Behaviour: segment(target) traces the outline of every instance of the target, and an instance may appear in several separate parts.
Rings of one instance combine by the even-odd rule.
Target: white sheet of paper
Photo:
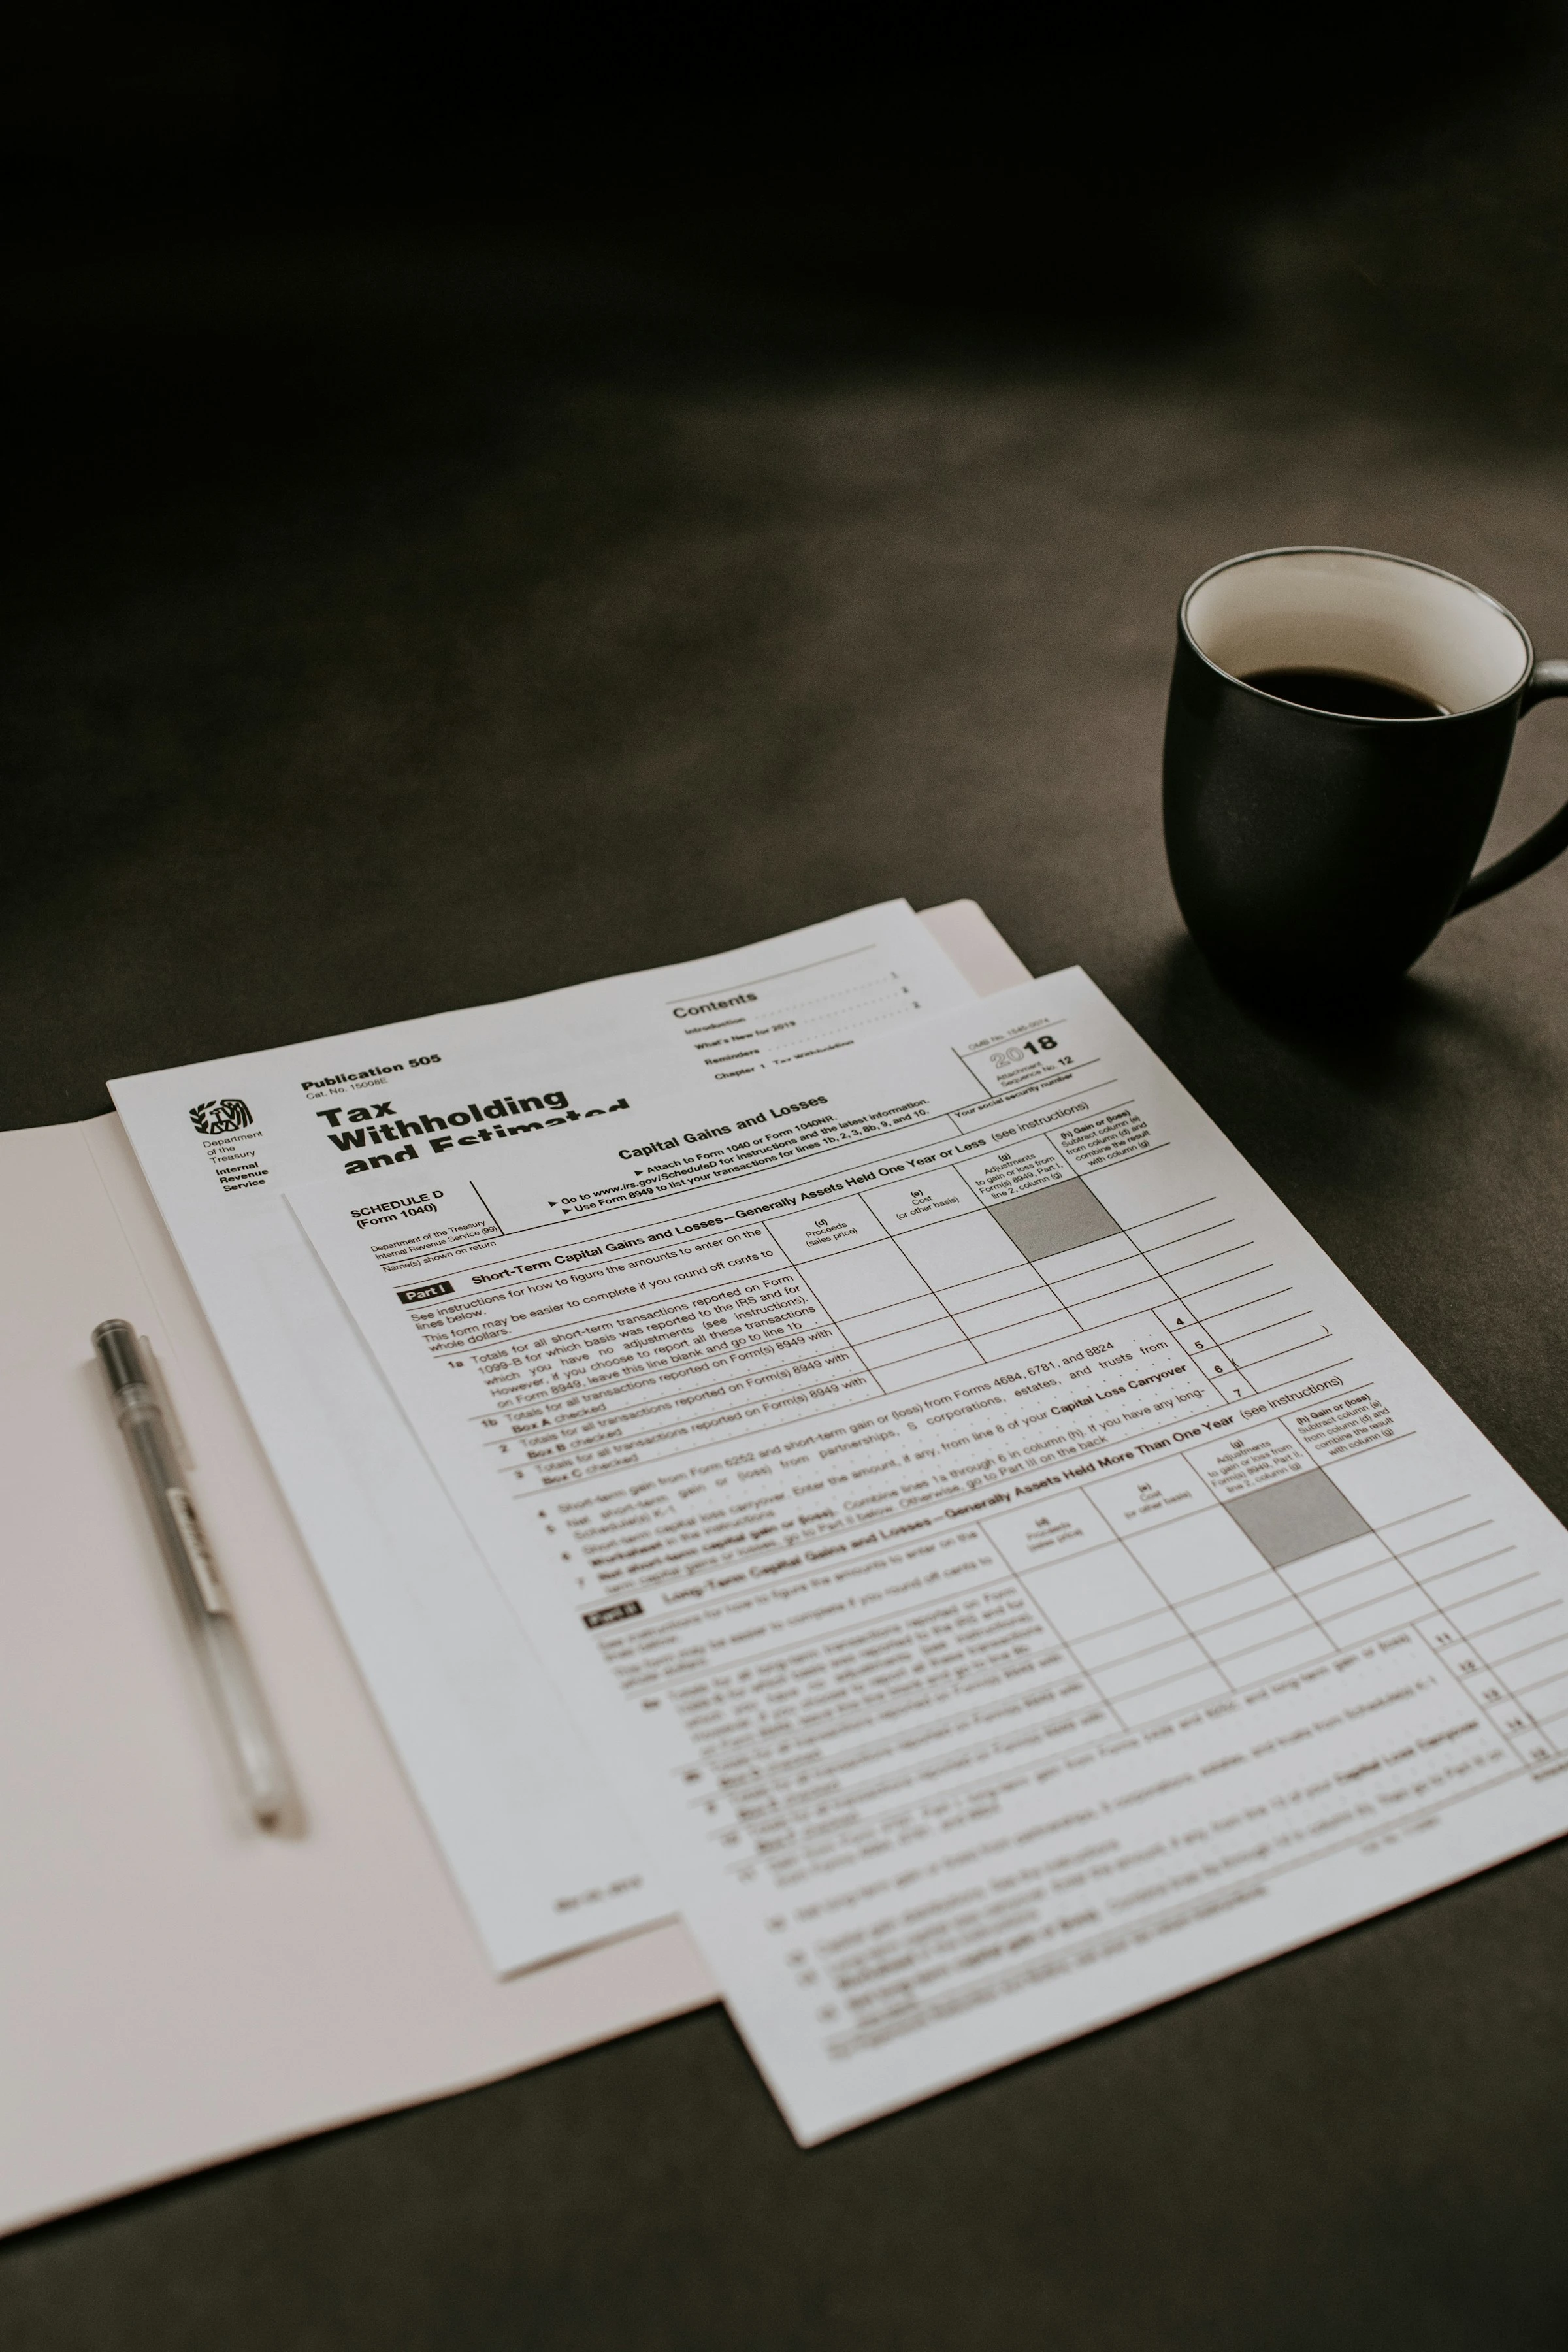
[[[1063,971],[791,1078],[685,1100],[535,1155],[501,1146],[473,1189],[304,1187],[290,1196],[479,1544],[626,1798],[796,2135],[807,2143],[1429,1890],[1568,1830],[1568,1538],[1081,971]]]
[[[9,1475],[0,1586],[0,2233],[279,2141],[487,2082],[717,1997],[710,1976],[679,1923],[655,1927],[501,1981],[490,1970],[373,1712],[120,1127],[112,1114],[82,1125],[0,1134],[0,1398]],[[119,1313],[150,1337],[195,1459],[190,1479],[306,1804],[307,1834],[263,1837],[239,1812],[182,1620],[89,1343],[94,1324]]]
[[[330,1169],[345,1201],[384,1167],[405,1185],[604,1120],[618,1131],[647,1100],[698,1082],[741,1084],[752,1073],[797,1062],[819,1070],[848,1042],[879,1035],[931,1009],[973,1001],[973,991],[901,900],[730,953],[520,1000],[113,1082],[110,1095],[355,1656],[495,1969],[504,1974],[668,1916],[675,1907],[503,1599],[283,1205],[284,1187]]]

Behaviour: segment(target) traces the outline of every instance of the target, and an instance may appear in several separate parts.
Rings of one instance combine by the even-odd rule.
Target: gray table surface
[[[1191,315],[1139,289],[1059,303],[1042,218],[1008,247],[1028,281],[1016,302],[880,272],[875,242],[739,214],[724,236],[684,213],[596,225],[490,215],[28,231],[5,331],[29,410],[22,519],[6,561],[7,732],[16,774],[0,883],[0,1121],[17,1126],[94,1114],[107,1076],[700,954],[888,896],[979,898],[1034,971],[1081,961],[1548,1505],[1567,1515],[1568,863],[1457,923],[1395,1000],[1317,1034],[1256,1018],[1219,991],[1184,939],[1163,867],[1156,774],[1176,595],[1197,571],[1246,547],[1318,540],[1397,549],[1479,580],[1521,616],[1543,653],[1568,653],[1568,388],[1563,376],[1568,98],[1559,69],[1409,129],[1398,152],[1226,217],[1195,247]],[[0,2249],[0,2338],[12,2352],[196,2347],[1537,2347],[1568,2342],[1568,1852],[1557,1847],[813,2152],[797,2151],[717,2010],[435,2107],[329,2136],[65,2221]],[[1543,816],[1568,784],[1568,710],[1526,723],[1493,847]]]

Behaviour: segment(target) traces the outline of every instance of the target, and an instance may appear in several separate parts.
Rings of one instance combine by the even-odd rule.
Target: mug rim
[[[1215,563],[1191,582],[1178,603],[1178,625],[1184,642],[1214,675],[1241,690],[1284,708],[1310,711],[1315,717],[1362,726],[1400,726],[1436,724],[1492,711],[1515,698],[1527,688],[1535,666],[1534,644],[1523,625],[1507,606],[1472,582],[1440,567],[1387,551],[1329,543],[1294,543],[1250,551]],[[1188,623],[1188,608],[1196,593],[1218,574],[1245,564],[1284,555],[1349,555],[1400,564],[1448,581],[1493,608],[1518,632],[1527,658],[1520,682],[1489,701],[1461,711],[1437,711],[1420,719],[1362,716],[1324,710],[1311,705],[1295,703],[1236,676],[1205,653]]]

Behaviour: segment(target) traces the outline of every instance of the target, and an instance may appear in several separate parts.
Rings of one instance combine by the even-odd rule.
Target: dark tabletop
[[[1568,864],[1461,919],[1393,1002],[1310,1034],[1262,1020],[1215,986],[1168,893],[1156,772],[1175,604],[1184,584],[1225,555],[1319,540],[1404,551],[1478,581],[1568,654],[1568,66],[1540,12],[1500,7],[1440,68],[1376,35],[1377,18],[1342,10],[1332,37],[1373,24],[1366,83],[1286,66],[1243,117],[1188,17],[1137,68],[1087,37],[1080,54],[963,59],[950,80],[939,44],[891,99],[864,60],[836,82],[830,19],[773,89],[764,44],[743,60],[746,100],[706,115],[646,33],[595,120],[593,39],[554,59],[569,88],[553,115],[512,54],[400,66],[356,114],[350,17],[298,88],[299,54],[264,11],[42,101],[22,148],[3,333],[19,420],[7,527],[0,1123],[75,1120],[106,1108],[110,1076],[508,996],[735,945],[888,896],[982,902],[1032,970],[1080,961],[1547,1504],[1568,1515]],[[1568,1856],[1559,1846],[805,2155],[717,2009],[416,2113],[341,2131],[36,2231],[0,2249],[0,2341],[8,2352],[1449,2347],[1568,2345]],[[1494,847],[1555,804],[1568,779],[1568,712],[1528,722]]]

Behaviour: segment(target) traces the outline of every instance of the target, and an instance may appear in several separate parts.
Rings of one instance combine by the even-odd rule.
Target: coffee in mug
[[[1217,972],[1245,994],[1309,1005],[1341,1001],[1390,984],[1426,949],[1448,918],[1526,877],[1568,845],[1568,807],[1508,856],[1477,875],[1473,867],[1498,802],[1519,716],[1542,698],[1568,694],[1568,662],[1536,661],[1527,632],[1503,606],[1468,582],[1414,561],[1363,550],[1306,547],[1269,550],[1233,559],[1203,574],[1182,597],[1164,747],[1164,825],[1172,882],[1190,933]]]

